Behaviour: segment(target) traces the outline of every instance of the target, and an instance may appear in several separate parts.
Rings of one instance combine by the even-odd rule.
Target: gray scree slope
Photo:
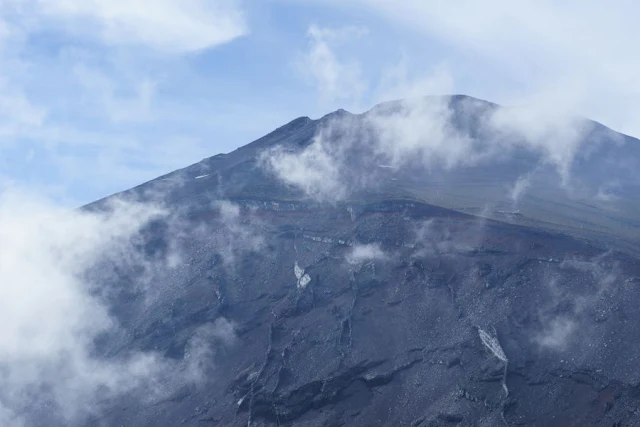
[[[236,343],[216,346],[204,384],[184,385],[159,402],[144,403],[131,396],[105,403],[104,412],[87,421],[85,425],[142,426],[482,426],[517,425],[556,426],[640,426],[640,263],[636,257],[638,232],[637,183],[629,170],[612,172],[601,162],[640,162],[639,142],[598,125],[585,137],[600,141],[616,137],[618,144],[600,144],[593,154],[577,158],[573,171],[586,189],[617,173],[616,202],[600,203],[588,192],[572,198],[555,185],[544,167],[514,212],[503,188],[539,160],[531,153],[521,152],[497,165],[477,165],[455,170],[424,170],[417,164],[397,169],[379,168],[374,187],[360,188],[335,203],[317,203],[261,167],[260,152],[281,144],[293,153],[309,145],[319,130],[340,115],[357,124],[368,117],[340,111],[317,121],[301,117],[235,152],[216,156],[123,193],[120,197],[160,201],[185,217],[185,230],[207,223],[209,230],[183,242],[182,265],[156,281],[170,288],[148,306],[142,297],[125,289],[133,268],[122,269],[122,289],[113,294],[112,310],[129,334],[108,339],[100,349],[109,358],[129,349],[155,350],[174,360],[184,359],[187,339],[200,325],[224,318],[235,325]],[[448,100],[456,126],[473,132],[483,113],[501,107],[471,99],[480,108],[470,112],[461,107],[470,98],[455,95]],[[150,255],[166,252],[170,226],[160,220],[149,227],[143,247]],[[214,200],[228,200],[238,207],[236,222],[245,234],[224,229],[221,211],[211,206]],[[249,248],[231,249],[234,240],[260,235],[262,244]],[[105,199],[84,208],[102,210]],[[354,175],[367,166],[353,161]],[[347,157],[367,148],[356,144]],[[221,245],[230,250],[225,258]]]

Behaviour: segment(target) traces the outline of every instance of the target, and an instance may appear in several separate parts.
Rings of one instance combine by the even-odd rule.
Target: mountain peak
[[[369,110],[366,114],[380,114],[384,115],[397,113],[409,107],[419,105],[427,105],[431,103],[436,103],[446,105],[451,109],[455,111],[461,110],[461,106],[472,105],[488,108],[498,108],[500,105],[482,99],[462,94],[452,94],[450,95],[431,95],[416,97],[405,98],[382,102],[376,105]]]
[[[342,108],[341,108],[337,110],[327,114],[322,117],[321,120],[334,119],[339,119],[353,115],[354,114]]]

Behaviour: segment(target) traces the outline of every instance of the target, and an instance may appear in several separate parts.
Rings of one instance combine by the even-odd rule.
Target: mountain
[[[638,140],[615,132],[598,123],[584,119],[537,117],[541,114],[515,108],[502,108],[492,103],[461,95],[382,103],[364,114],[354,115],[341,109],[318,120],[301,117],[258,140],[231,153],[218,155],[140,186],[132,191],[142,193],[163,183],[189,181],[188,185],[163,196],[168,203],[182,202],[196,209],[198,198],[225,197],[231,199],[310,200],[327,189],[339,194],[344,188],[329,188],[329,183],[305,182],[305,176],[293,176],[293,181],[282,180],[268,169],[260,166],[266,151],[282,148],[276,154],[298,153],[305,167],[314,169],[313,156],[317,158],[320,169],[315,172],[331,180],[336,173],[321,163],[328,161],[339,165],[338,177],[351,192],[332,201],[404,198],[511,223],[552,230],[609,244],[621,249],[634,250],[639,235],[640,224],[636,213],[640,207],[640,144]],[[318,134],[322,136],[323,149],[314,151]],[[310,185],[312,194],[306,194],[300,189]],[[405,139],[410,140],[405,146],[393,146]],[[289,171],[293,175],[301,175],[299,168]]]
[[[123,265],[97,264],[87,276],[109,290],[104,297],[122,329],[99,340],[95,354],[110,360],[132,351],[153,352],[178,365],[195,356],[194,335],[207,345],[195,381],[167,384],[162,398],[142,399],[140,390],[104,400],[81,425],[174,426],[184,425],[407,426],[497,425],[616,426],[640,424],[640,370],[640,303],[639,225],[640,142],[589,120],[502,106],[461,95],[386,102],[361,115],[339,110],[315,121],[304,116],[231,153],[218,155],[83,208],[87,212],[106,212],[114,198],[161,206],[169,213],[148,223],[137,246],[143,256]],[[150,259],[161,264],[146,280],[147,291],[130,288]],[[52,425],[44,409],[34,412],[33,425]]]

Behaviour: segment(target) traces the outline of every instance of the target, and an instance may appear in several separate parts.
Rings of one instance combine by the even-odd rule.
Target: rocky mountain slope
[[[385,103],[359,116],[341,110],[316,121],[303,117],[232,153],[218,155],[113,197],[164,206],[170,214],[148,224],[139,243],[141,257],[123,265],[105,261],[88,272],[89,279],[111,289],[104,294],[123,331],[102,338],[95,348],[100,357],[115,359],[131,351],[152,351],[181,366],[200,355],[196,369],[177,371],[184,381],[163,380],[161,397],[144,398],[140,390],[104,400],[84,425],[213,426],[256,425],[277,426],[474,426],[523,425],[552,426],[640,426],[640,328],[640,284],[638,195],[640,152],[638,141],[581,118],[558,122],[462,96]],[[109,209],[111,197],[83,208],[97,212]],[[131,286],[145,270],[145,292]],[[43,411],[33,413],[34,423],[41,425]],[[153,261],[153,270],[139,266]]]

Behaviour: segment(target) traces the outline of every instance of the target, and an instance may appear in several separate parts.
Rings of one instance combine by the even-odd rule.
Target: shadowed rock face
[[[102,412],[85,424],[170,426],[189,425],[401,426],[502,425],[585,426],[637,425],[640,400],[640,266],[633,238],[624,232],[638,224],[632,198],[624,199],[613,210],[606,207],[579,208],[585,199],[566,199],[543,178],[518,213],[502,214],[499,199],[490,196],[535,159],[522,156],[497,170],[488,166],[426,172],[417,165],[376,174],[378,185],[359,188],[345,199],[329,203],[313,202],[295,186],[287,186],[261,165],[260,152],[280,143],[294,152],[307,148],[316,134],[332,117],[319,120],[300,118],[257,141],[227,155],[219,155],[129,191],[125,196],[160,201],[183,215],[187,238],[181,242],[181,262],[155,281],[164,292],[150,299],[126,289],[127,278],[136,271],[129,265],[112,295],[111,305],[127,334],[105,338],[98,349],[106,357],[115,357],[129,350],[154,350],[175,361],[189,356],[188,339],[199,327],[223,318],[234,325],[234,341],[223,343],[212,338],[211,356],[200,372],[201,382],[172,390],[163,400],[143,403],[135,395],[104,403]],[[171,225],[160,220],[150,226],[140,249],[152,255],[167,251]],[[461,108],[462,97],[453,97],[454,118],[463,127],[479,130],[478,118]],[[235,226],[230,232],[222,227],[224,212],[211,206],[218,199],[233,202]],[[484,218],[462,212],[485,207],[471,204],[481,191],[493,205]],[[590,157],[576,174],[598,181],[588,170],[604,167]],[[611,228],[605,210],[630,219],[625,228]],[[566,222],[582,222],[589,215],[589,226],[568,228]],[[623,147],[635,154],[635,140],[625,139]],[[260,236],[260,244],[242,245],[250,236]],[[342,111],[339,115],[356,122],[364,119]],[[550,209],[545,222],[538,217],[541,208]],[[469,191],[469,183],[483,181],[487,184]],[[438,186],[427,177],[445,176]],[[391,111],[398,106],[389,104],[376,108]],[[193,232],[202,224],[210,225],[205,232]],[[102,201],[85,208],[100,209]],[[500,108],[487,102],[486,109]]]

